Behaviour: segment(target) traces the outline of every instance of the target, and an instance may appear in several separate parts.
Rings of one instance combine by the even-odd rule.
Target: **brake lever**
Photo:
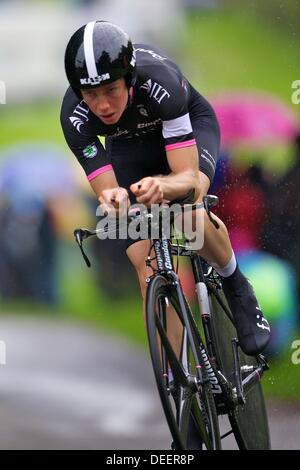
[[[74,232],[74,236],[77,243],[80,249],[82,255],[86,263],[87,267],[91,268],[91,263],[89,259],[84,251],[82,243],[84,239],[88,238],[88,234],[87,231],[80,229],[75,229]]]

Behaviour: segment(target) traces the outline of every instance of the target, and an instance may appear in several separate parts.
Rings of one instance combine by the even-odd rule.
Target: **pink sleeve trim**
[[[197,140],[193,139],[188,141],[176,143],[174,144],[166,145],[166,151],[168,151],[176,149],[185,147],[195,145]]]
[[[88,180],[90,181],[92,180],[99,175],[108,171],[109,171],[113,169],[111,164],[110,164],[96,170],[87,176]]]

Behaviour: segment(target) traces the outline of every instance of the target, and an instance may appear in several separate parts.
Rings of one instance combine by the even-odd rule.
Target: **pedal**
[[[270,367],[265,357],[261,354],[260,353],[257,357],[258,361],[262,367],[264,372],[265,371],[266,371],[270,369]]]

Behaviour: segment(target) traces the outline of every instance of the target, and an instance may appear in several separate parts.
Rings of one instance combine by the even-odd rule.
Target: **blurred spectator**
[[[273,187],[269,192],[268,204],[269,222],[265,225],[263,242],[265,248],[270,252],[290,261],[294,266],[297,272],[299,292],[300,292],[300,131],[294,142],[295,156],[295,163],[289,170]]]
[[[261,247],[261,231],[265,220],[266,202],[265,194],[261,186],[263,184],[261,176],[259,167],[251,167],[247,170],[240,170],[233,165],[229,159],[220,161],[222,175],[222,179],[216,188],[216,192],[220,199],[220,203],[217,207],[216,212],[226,224],[229,232],[233,248],[238,251]]]
[[[30,143],[12,147],[1,156],[0,189],[0,224],[1,228],[0,247],[0,295],[7,300],[27,299],[36,300],[51,304],[57,302],[56,268],[58,239],[67,228],[69,238],[72,234],[70,220],[74,219],[76,203],[79,198],[69,161],[63,152],[51,145],[43,143]],[[79,203],[77,212],[79,215],[81,207]],[[74,201],[71,207],[69,200]]]
[[[104,295],[111,300],[118,300],[135,296],[138,286],[136,277],[133,268],[129,262],[124,249],[125,240],[113,240],[109,239],[103,240],[95,239],[93,246],[96,272],[96,276],[98,283],[101,288]]]
[[[92,258],[93,272],[95,272],[97,284],[100,288],[102,293],[110,300],[118,300],[135,296],[137,286],[137,280],[132,266],[128,260],[126,253],[126,248],[124,247],[126,240],[116,239],[107,239],[101,240],[96,237],[91,240],[93,253]],[[95,215],[97,210],[98,202],[93,193],[89,193],[86,199],[90,209],[91,214]],[[98,222],[100,218],[94,218],[92,223]]]
[[[19,200],[9,199],[3,200],[0,215],[1,234],[0,241],[0,293],[3,299],[8,300],[31,299],[50,304],[56,303],[55,268],[55,257],[57,241],[51,219],[51,215],[45,201],[40,201],[36,198],[26,198]]]

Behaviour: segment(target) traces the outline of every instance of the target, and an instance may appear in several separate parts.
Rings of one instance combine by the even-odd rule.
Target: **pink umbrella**
[[[215,98],[212,102],[218,118],[221,127],[222,141],[222,147],[229,148],[242,145],[253,147],[265,147],[290,142],[296,135],[299,130],[299,125],[296,117],[292,110],[284,103],[270,95],[256,92],[234,92],[223,94]]]

